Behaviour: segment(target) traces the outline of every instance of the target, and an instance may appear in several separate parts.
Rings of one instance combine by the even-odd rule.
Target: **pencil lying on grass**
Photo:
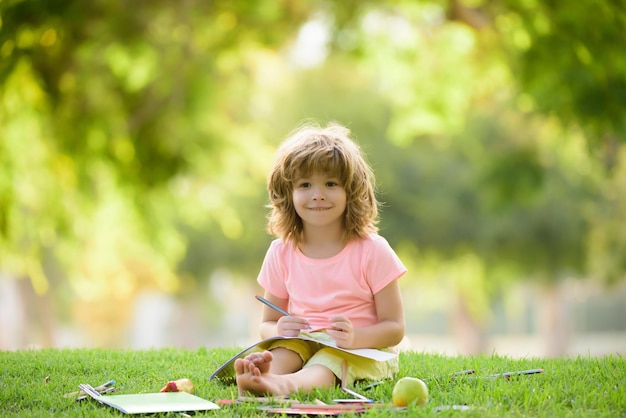
[[[465,370],[458,372],[454,373],[451,377],[451,380],[453,380],[460,376],[468,375],[476,373],[474,369],[468,369],[470,370]]]
[[[97,391],[101,393],[108,390],[115,382],[115,380],[111,380],[101,385],[94,388]],[[65,394],[64,397],[68,398],[70,397],[86,395],[86,394],[87,393],[82,390],[78,391],[77,391]]]
[[[519,375],[526,375],[542,373],[545,371],[542,369],[531,369],[529,370],[517,371],[494,374],[486,376],[486,378],[494,378],[503,377],[507,379],[508,379],[512,376]]]
[[[504,378],[510,380],[511,376],[525,375],[529,375],[543,373],[545,369],[539,368],[537,369],[533,369],[518,371],[507,372],[488,375],[486,376],[475,376],[467,377],[466,380],[481,379],[489,379],[491,380],[500,378]]]
[[[101,395],[102,395],[113,392],[115,391],[115,387],[109,387],[105,389],[100,391],[99,389],[98,393]],[[76,401],[81,401],[90,397],[86,394],[83,395],[79,396],[76,399]]]

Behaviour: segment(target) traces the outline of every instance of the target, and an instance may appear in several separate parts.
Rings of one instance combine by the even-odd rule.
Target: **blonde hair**
[[[267,186],[269,194],[271,211],[268,218],[267,231],[272,235],[298,244],[302,240],[303,224],[294,207],[292,195],[294,181],[299,177],[310,175],[316,171],[329,174],[338,177],[346,192],[346,209],[344,215],[344,238],[346,242],[356,238],[365,238],[368,234],[378,232],[378,203],[375,196],[375,184],[374,175],[359,147],[350,137],[350,129],[336,123],[329,123],[325,129],[315,124],[307,124],[295,130],[278,148],[273,167],[269,175]]]

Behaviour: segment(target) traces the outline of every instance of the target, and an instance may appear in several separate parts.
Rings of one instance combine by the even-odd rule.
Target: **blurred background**
[[[1,0],[0,5],[0,350],[44,347],[196,348],[241,345],[257,340],[260,305],[253,296],[261,291],[254,281],[271,238],[265,231],[267,197],[264,183],[277,145],[303,120],[345,123],[363,148],[376,173],[383,208],[381,230],[410,270],[402,280],[407,321],[406,349],[454,355],[488,353],[516,356],[598,356],[626,352],[626,59],[624,52],[626,8],[622,0],[575,1],[563,8],[555,1],[525,0],[312,0],[179,0]]]

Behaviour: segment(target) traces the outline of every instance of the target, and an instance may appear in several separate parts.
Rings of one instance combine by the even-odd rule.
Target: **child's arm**
[[[336,340],[339,347],[348,349],[367,348],[381,348],[390,347],[398,344],[402,341],[405,331],[405,323],[404,310],[398,280],[394,280],[374,296],[378,319],[378,323],[374,325],[362,328],[353,328],[349,319],[345,317],[340,317],[330,318],[333,322],[333,329],[327,330],[327,333]]]
[[[285,316],[266,305],[263,305],[262,318],[260,329],[261,338],[265,339],[275,336],[279,336],[294,337],[299,335],[300,331],[308,327],[308,322],[303,318],[292,316]],[[266,291],[263,297],[275,305],[286,311],[288,306],[288,299],[281,299]]]

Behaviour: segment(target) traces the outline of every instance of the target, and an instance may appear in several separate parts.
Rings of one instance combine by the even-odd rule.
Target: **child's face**
[[[305,229],[312,227],[325,227],[332,226],[343,227],[343,217],[346,207],[346,192],[338,177],[329,174],[318,172],[314,172],[303,177],[298,178],[294,181],[292,194],[295,210],[302,220]]]

